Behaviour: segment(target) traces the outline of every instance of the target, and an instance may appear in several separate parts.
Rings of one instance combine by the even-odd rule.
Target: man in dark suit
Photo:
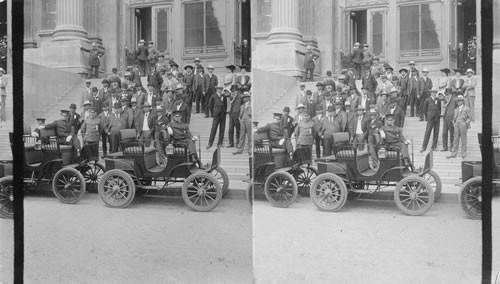
[[[38,127],[38,129],[55,129],[56,134],[58,143],[66,145],[72,145],[77,152],[78,156],[80,152],[80,144],[79,140],[76,136],[77,132],[74,127],[71,123],[68,116],[70,112],[67,110],[61,110],[61,116],[60,120],[57,120],[52,123]],[[76,110],[76,105],[75,108]]]
[[[315,62],[318,57],[319,56],[315,55],[312,47],[311,45],[307,46],[307,51],[304,56],[304,68],[305,70],[302,81],[306,81],[308,79],[307,76],[309,72],[309,80],[312,81],[314,80],[313,77],[314,76]]]
[[[156,101],[159,100],[160,100],[158,93],[158,92],[152,84],[150,84],[152,83],[148,84],[148,90],[146,94],[141,95],[137,97],[137,103],[138,107],[142,108],[142,106],[146,103],[144,102],[149,102],[150,105],[156,105]]]
[[[350,135],[350,139],[359,150],[364,150],[366,143],[366,136],[367,120],[364,113],[365,109],[362,105],[356,109],[356,114],[353,119],[348,122],[348,131]]]
[[[419,71],[412,71],[412,76],[409,80],[409,97],[410,113],[410,117],[415,117],[415,113],[418,117],[420,115],[418,111],[418,106],[421,96],[422,98],[423,86],[423,82],[420,77],[419,79],[418,72]]]
[[[188,123],[189,125],[189,120],[190,116],[189,114],[190,110],[183,97],[183,93],[181,90],[177,90],[175,94],[175,99],[172,106],[172,112],[176,111],[181,113],[181,121],[184,123]]]
[[[151,85],[155,88],[156,92],[159,94],[160,89],[163,83],[163,79],[158,71],[155,66],[152,66],[151,69],[151,73],[147,75],[148,86]]]
[[[68,117],[68,121],[73,128],[74,129],[74,133],[78,133],[79,129],[80,131],[81,122],[80,124],[81,118],[80,114],[76,113],[76,104],[72,103],[69,107],[69,112],[67,116]]]
[[[250,77],[246,73],[248,69],[248,66],[244,65],[240,66],[240,75],[237,76],[237,87],[241,94],[247,91],[250,91],[251,86]]]
[[[351,60],[354,64],[355,69],[356,73],[356,79],[360,79],[362,75],[363,65],[363,60],[364,58],[363,51],[360,47],[360,43],[358,42],[356,42],[353,49],[351,57]]]
[[[108,151],[108,145],[109,139],[108,135],[107,130],[109,127],[110,120],[112,114],[110,113],[108,104],[107,103],[102,105],[102,110],[100,114],[98,116],[100,120],[101,138],[102,142],[102,146],[103,156],[106,156]]]
[[[324,119],[323,123],[319,132],[322,140],[323,146],[323,156],[328,156],[332,155],[332,148],[333,138],[332,134],[337,132],[341,132],[340,125],[339,123],[335,121],[335,106],[328,106],[327,113]]]
[[[151,111],[151,106],[147,101],[143,106],[143,112],[137,116],[136,121],[135,127],[136,131],[137,139],[145,144],[146,147],[149,147],[151,144],[152,137],[154,137],[154,120],[155,122],[154,116]]]
[[[387,109],[386,114],[390,114],[393,115],[394,119],[394,125],[401,128],[404,126],[405,114],[398,103],[396,102],[395,98],[391,97],[390,102]]]
[[[145,42],[142,38],[138,43],[138,47],[135,53],[136,54],[136,58],[139,64],[140,70],[140,76],[145,76],[149,74],[148,58],[149,54],[147,45],[145,47]]]
[[[113,106],[113,112],[110,116],[108,126],[106,130],[107,134],[109,138],[110,149],[110,153],[118,152],[120,139],[119,131],[126,128],[126,121],[121,118],[121,104],[117,102]]]
[[[251,49],[248,43],[248,40],[246,39],[245,38],[242,42],[241,49],[242,65],[245,65],[250,66],[251,56]]]
[[[194,101],[194,79],[193,66],[189,65],[184,66],[185,74],[183,78],[183,82],[186,88],[186,103],[187,103],[190,110],[191,110],[192,106],[192,102]]]
[[[427,99],[424,103],[423,109],[426,117],[427,122],[422,149],[420,151],[422,154],[426,150],[430,137],[431,132],[433,131],[433,139],[431,148],[434,152],[437,148],[439,133],[440,122],[441,110],[441,102],[437,98],[437,89],[433,89],[431,92],[431,97],[427,98]]]
[[[423,107],[423,103],[429,96],[430,98],[430,91],[432,90],[433,86],[432,79],[429,78],[428,75],[429,72],[427,68],[423,68],[422,71],[422,76],[421,78],[423,82],[423,86],[422,95],[419,113],[420,113],[420,121],[423,121],[424,117]]]
[[[194,84],[193,88],[195,99],[195,101],[196,113],[200,113],[200,108],[202,112],[204,112],[203,103],[203,99],[208,91],[208,84],[209,84],[207,76],[204,74],[203,67],[199,67],[199,69],[197,69],[197,73],[194,77]],[[208,112],[207,111],[206,116],[208,116]]]
[[[219,129],[219,139],[217,145],[220,146],[223,146],[225,128],[226,118],[227,103],[227,99],[222,93],[223,85],[216,86],[216,92],[214,95],[213,105],[209,107],[213,109],[213,119],[209,141],[207,147],[207,149],[211,148],[213,144],[218,127]]]
[[[229,142],[228,149],[239,145],[240,131],[240,123],[239,119],[240,111],[242,103],[242,97],[240,93],[236,91],[231,92],[231,91],[225,88],[224,92],[226,96],[230,96],[229,109],[229,128],[228,132],[229,138]],[[236,144],[234,138],[234,134],[236,134]]]
[[[442,104],[442,109],[441,113],[443,118],[443,127],[442,138],[443,148],[444,149],[440,150],[444,152],[452,149],[454,136],[454,124],[453,126],[454,113],[456,106],[456,101],[452,96],[451,92],[447,92]],[[448,142],[448,134],[449,136],[449,145]]]
[[[321,157],[321,150],[322,140],[320,131],[325,118],[322,107],[318,104],[316,107],[316,115],[312,118],[313,124],[314,141],[315,143],[316,157],[319,158]]]
[[[457,60],[457,68],[462,69],[465,67],[466,63],[466,52],[464,48],[463,43],[460,42],[459,44],[458,42],[458,46],[456,50]]]
[[[407,108],[409,101],[409,92],[410,94],[409,86],[409,82],[408,71],[406,68],[402,68],[399,70],[400,76],[400,77],[397,85],[400,91],[400,96],[401,100],[400,101],[400,105],[403,110],[406,114],[407,110]]]
[[[121,113],[120,118],[124,121],[125,125],[124,129],[133,129],[134,127],[134,113],[128,105],[129,105],[129,101],[127,98],[123,98],[122,100],[121,98]]]
[[[216,89],[218,85],[218,80],[217,76],[213,73],[215,67],[211,64],[207,66],[208,74],[207,72],[206,76],[208,83],[208,90],[202,100],[203,109],[205,113],[205,117],[209,117],[209,112],[213,118],[214,115],[214,110],[209,107],[211,97],[216,94]]]
[[[368,91],[367,95],[368,94],[370,100],[375,100],[375,91],[377,88],[378,83],[377,82],[374,76],[374,75],[371,74],[370,70],[365,70],[365,73],[363,78],[362,79],[362,88],[366,89]]]
[[[273,113],[273,122],[266,125],[257,129],[255,133],[267,133],[270,141],[271,147],[274,148],[285,149],[286,152],[291,155],[293,152],[293,147],[289,138],[285,132],[282,126],[282,113]],[[254,135],[254,137],[258,135]]]
[[[95,77],[95,78],[99,78],[99,70],[100,62],[99,58],[104,54],[102,52],[98,50],[97,45],[94,41],[92,44],[92,48],[89,52],[89,65],[90,67],[88,75],[88,79],[92,78],[92,75],[96,76]],[[92,74],[92,71],[94,71],[94,74]]]
[[[200,71],[200,70],[204,72],[202,73],[206,73],[205,70],[204,66],[202,65],[200,60],[199,58],[195,58],[194,61],[195,67],[194,65],[194,70],[193,70],[195,75],[199,73]]]

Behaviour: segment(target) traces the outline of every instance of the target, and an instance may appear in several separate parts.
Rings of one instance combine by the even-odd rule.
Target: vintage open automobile
[[[213,154],[212,163],[203,167],[199,161],[191,161],[188,152],[188,144],[156,141],[165,151],[165,156],[159,155],[156,145],[150,145],[136,140],[136,131],[132,129],[120,130],[120,152],[110,154],[105,157],[105,171],[98,184],[99,195],[107,206],[117,208],[125,208],[131,203],[135,196],[145,194],[151,190],[166,190],[168,186],[174,183],[182,183],[181,191],[184,202],[192,209],[198,211],[210,211],[218,205],[223,195],[223,187],[229,187],[229,181],[226,173],[220,166],[220,151],[219,147]]]
[[[312,166],[311,152],[311,148],[299,148],[295,150],[292,157],[283,149],[279,149],[271,147],[269,140],[264,139],[254,144],[254,160],[253,170],[250,178],[254,180],[249,189],[250,195],[253,194],[253,187],[264,188],[265,195],[268,201],[275,206],[280,207],[289,207],[296,199],[298,194],[304,195],[308,195],[310,185],[317,174],[316,168]]]
[[[13,165],[12,161],[0,161],[0,217],[3,218],[12,219],[14,214],[13,207],[13,197],[14,192],[13,189],[13,175],[12,173],[13,169]]]
[[[473,219],[481,219],[482,215],[482,161],[462,161],[462,184],[459,184],[461,187],[459,194],[459,202],[467,216]],[[498,189],[500,184],[500,136],[493,136],[492,139],[494,155],[493,173],[492,184],[494,188]],[[478,140],[480,147],[482,143],[482,133],[478,133]]]
[[[75,150],[69,145],[60,144],[57,140],[55,130],[51,129],[41,129],[39,138],[30,135],[29,131],[23,135],[25,156],[24,163],[24,187],[29,190],[33,190],[42,184],[51,184],[53,193],[61,202],[73,204],[79,201],[83,196],[87,188],[97,188],[97,183],[100,177],[104,172],[104,167],[98,161],[97,152],[95,148],[97,144],[86,145],[82,147],[80,156],[78,156]],[[10,140],[12,144],[12,133],[10,133]]]
[[[403,165],[400,148],[383,146],[386,150],[384,156],[379,156],[380,163],[377,169],[370,169],[369,164],[369,151],[360,150],[355,146],[349,143],[349,133],[334,133],[333,138],[333,151],[334,155],[321,158],[316,160],[318,167],[318,175],[314,180],[310,188],[310,195],[313,202],[319,209],[327,211],[339,211],[346,202],[348,195],[365,193],[370,194],[389,187],[394,187],[394,201],[400,210],[409,215],[421,215],[426,213],[432,206],[435,200],[435,195],[441,191],[441,181],[438,175],[432,171],[433,161],[432,151],[426,155],[424,168],[418,171],[409,169]]]

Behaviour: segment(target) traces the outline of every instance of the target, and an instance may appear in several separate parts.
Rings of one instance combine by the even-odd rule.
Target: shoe
[[[439,151],[444,152],[448,151],[448,149],[446,148],[444,148]]]
[[[227,145],[229,146],[225,146],[228,148],[234,148],[234,145],[232,144]]]
[[[445,157],[448,159],[452,158],[456,158],[456,155],[452,155]]]
[[[209,145],[205,148],[208,150],[213,146],[211,145]]]
[[[236,151],[232,153],[234,155],[241,154],[244,152],[242,151]]]
[[[425,152],[427,150],[425,149],[421,149],[420,152],[421,153]]]

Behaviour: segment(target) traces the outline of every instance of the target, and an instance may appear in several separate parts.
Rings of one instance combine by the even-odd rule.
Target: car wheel
[[[432,206],[434,202],[434,190],[424,178],[417,176],[409,176],[402,179],[396,186],[394,193],[394,199],[397,206],[403,212],[408,215],[416,216],[425,214]]]
[[[463,184],[461,189],[459,193],[459,202],[465,212],[470,218],[475,219],[481,219],[482,215],[482,177],[475,177],[468,180]]]
[[[106,205],[110,207],[117,208],[125,208],[131,203],[135,196],[136,188],[135,184],[131,176],[127,173],[118,169],[114,169],[107,172],[102,176],[100,181],[98,185],[98,191],[101,198]]]
[[[203,172],[196,172],[188,177],[183,184],[182,189],[182,197],[185,203],[191,208],[196,211],[200,211],[204,212],[213,210],[220,202],[222,198],[222,188],[219,182],[212,174]]]
[[[264,192],[267,199],[270,203],[277,207],[288,207],[296,200],[298,192],[297,184],[294,179],[292,175],[287,172],[282,171],[278,171],[271,174],[266,180],[264,187]]]
[[[338,211],[345,205],[347,198],[348,193],[347,188],[343,180],[338,176],[334,174],[330,173],[324,173],[315,178],[315,179],[311,186],[310,193],[311,198],[314,204],[320,209],[326,211]]]
[[[53,193],[60,201],[64,203],[73,204],[79,201],[83,196],[85,192],[85,181],[83,175],[77,170],[73,168],[67,167],[61,169],[54,175],[52,185]]]

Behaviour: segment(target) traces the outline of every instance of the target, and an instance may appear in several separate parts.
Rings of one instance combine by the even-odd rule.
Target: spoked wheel
[[[314,178],[317,176],[317,169],[314,167],[309,165],[305,167],[301,167],[298,172],[294,174],[294,178],[297,184],[298,188],[298,194],[305,197],[309,197],[310,195],[310,188]]]
[[[416,216],[425,214],[432,206],[434,202],[434,191],[430,184],[423,178],[418,176],[408,176],[401,180],[397,185],[394,192],[394,199],[398,208],[408,215]]]
[[[135,195],[136,189],[134,182],[131,176],[127,173],[118,169],[114,169],[107,172],[102,176],[100,181],[98,185],[98,191],[101,198],[107,206],[117,208],[124,208],[128,206],[133,200]]]
[[[459,201],[462,207],[468,216],[473,219],[481,219],[482,215],[482,209],[481,211],[482,201],[482,177],[475,177],[466,181],[463,185],[460,191],[459,196]]]
[[[13,178],[12,176],[8,176],[6,177],[0,178],[0,216],[1,218],[12,219],[14,214],[13,207]]]
[[[80,171],[82,174],[84,178],[86,185],[86,187],[87,191],[92,192],[97,192],[98,190],[98,184],[101,178],[105,171],[105,170],[104,166],[100,163],[98,162],[94,162],[96,163],[90,163],[81,168]]]
[[[229,178],[227,174],[224,169],[223,169],[219,166],[210,172],[218,181],[222,188],[223,196],[224,196],[228,193],[229,189]]]
[[[85,181],[83,176],[77,169],[67,167],[61,169],[54,175],[53,179],[52,188],[55,195],[60,201],[64,203],[73,204],[79,201],[83,196],[85,192]]]
[[[267,178],[265,183],[264,190],[265,195],[268,201],[277,207],[288,207],[296,200],[298,192],[297,184],[294,179],[292,175],[286,172],[274,172]]]
[[[222,198],[222,188],[219,182],[212,174],[203,172],[196,172],[188,177],[183,184],[182,189],[182,197],[185,203],[191,208],[196,211],[201,211],[205,212],[214,209],[220,202]]]
[[[330,173],[324,173],[315,178],[310,190],[310,195],[313,202],[319,209],[327,211],[337,211],[341,209],[346,202],[348,193],[347,188],[343,180],[338,176],[334,174]]]
[[[432,170],[431,170],[423,176],[423,177],[431,186],[434,190],[434,201],[437,201],[439,198],[441,194],[442,184],[440,177],[437,174],[437,173]]]

